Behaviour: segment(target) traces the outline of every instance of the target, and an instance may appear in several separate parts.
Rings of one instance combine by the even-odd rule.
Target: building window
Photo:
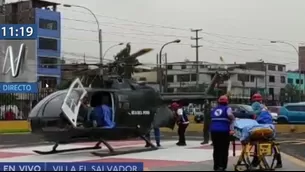
[[[172,70],[173,69],[173,65],[167,65],[167,69]]]
[[[285,76],[281,76],[281,83],[286,83],[286,79]]]
[[[57,78],[55,77],[39,77],[39,81],[41,82],[41,88],[56,88],[57,84]]]
[[[276,65],[273,65],[269,64],[268,66],[268,70],[272,71],[276,71]]]
[[[181,65],[181,69],[186,69],[186,65]]]
[[[280,65],[278,65],[278,71],[284,71],[284,66]]]
[[[296,84],[303,84],[303,80],[301,78],[301,83],[299,83],[299,79],[296,79]]]
[[[289,84],[293,84],[293,79],[292,78],[288,78],[288,82]]]
[[[269,76],[269,82],[274,83],[275,81],[275,76]]]
[[[191,74],[191,81],[196,81],[197,79],[197,74]]]
[[[174,88],[167,88],[167,92],[169,92],[173,93],[174,92]]]
[[[181,75],[177,75],[177,78],[178,82],[189,82],[190,80],[190,75],[188,74],[179,74]]]
[[[46,57],[38,57],[40,61],[39,66],[41,68],[56,68],[58,67],[59,59]]]
[[[45,38],[41,38],[40,36],[39,41],[39,49],[50,50],[52,50],[57,51],[58,49],[57,47],[58,41],[57,39]]]
[[[238,74],[238,81],[247,82],[249,82],[249,75],[242,74]]]
[[[250,82],[255,82],[255,76],[251,75],[250,78]]]
[[[139,81],[147,81],[146,77],[141,77],[140,76]]]
[[[167,75],[167,82],[174,82],[174,75]]]
[[[39,19],[39,28],[43,29],[56,30],[57,30],[57,21],[45,19]]]

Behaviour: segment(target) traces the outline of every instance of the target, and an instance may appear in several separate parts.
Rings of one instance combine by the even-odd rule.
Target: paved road
[[[202,162],[194,163],[186,165],[176,166],[160,168],[156,167],[157,168],[151,168],[148,170],[153,171],[211,171],[212,168],[213,170],[213,161],[209,160],[211,161],[206,161]],[[279,169],[276,169],[276,171],[291,171],[289,170],[296,171],[304,171],[305,167],[305,163],[301,161],[295,160],[296,159],[289,157],[291,156],[283,156],[283,162],[284,160],[283,168]],[[234,163],[236,163],[237,159],[237,157],[231,158],[230,158],[228,163],[228,167],[227,171],[234,171]]]
[[[277,136],[278,139],[281,145],[281,151],[285,153],[300,159],[305,160],[305,133],[303,134],[282,134]],[[39,137],[32,134],[1,134],[0,137],[0,147],[12,147],[25,146],[29,146],[45,144],[51,144],[44,141]],[[187,139],[190,140],[202,140],[202,136],[201,133],[188,132],[187,135]],[[175,133],[163,133],[163,139],[178,139]]]

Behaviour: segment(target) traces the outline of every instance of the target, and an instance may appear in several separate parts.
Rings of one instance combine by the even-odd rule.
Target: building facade
[[[41,84],[41,87],[45,87],[47,86],[53,88],[59,83],[61,75],[61,69],[60,65],[58,65],[61,59],[61,19],[60,12],[44,9],[35,8],[35,23],[39,26],[38,33],[37,46],[37,50],[38,72],[38,80]]]
[[[299,46],[298,50],[299,52],[299,64],[298,62],[299,66],[299,68],[302,69],[300,70],[304,72],[305,70],[305,46]]]
[[[288,72],[287,73],[287,83],[290,84],[297,86],[298,89],[305,90],[305,86],[304,82],[305,78],[305,74],[301,74],[301,79],[300,81],[300,76],[298,72],[294,72],[290,71]],[[301,87],[298,86],[301,84]]]
[[[243,97],[247,98],[254,93],[258,91],[259,92],[266,95],[269,99],[273,99],[277,100],[279,98],[280,90],[286,86],[287,80],[286,65],[257,62],[250,62],[243,64],[225,64],[229,67],[235,68],[230,71],[231,77],[230,76],[232,85],[231,92],[233,96]],[[163,72],[168,84],[167,92],[182,92],[192,87],[196,86],[196,63],[191,61],[186,62],[181,62],[169,63],[167,66],[167,72]],[[209,64],[200,62],[199,71],[199,84],[210,84],[213,77],[216,71],[221,65],[219,64]],[[157,81],[157,75],[156,71],[150,71],[152,72],[138,73],[134,75],[137,80],[145,80],[150,82]],[[219,88],[226,89],[227,85],[227,80],[218,86]],[[242,65],[245,66],[246,69],[238,67]]]
[[[0,9],[0,23],[5,24],[37,24],[38,28],[37,49],[37,81],[39,82],[41,87],[55,87],[60,80],[61,75],[61,71],[60,67],[58,63],[61,58],[61,18],[60,13],[56,10],[58,4],[50,2],[37,0],[30,0],[26,1],[20,1],[12,3],[4,4]]]

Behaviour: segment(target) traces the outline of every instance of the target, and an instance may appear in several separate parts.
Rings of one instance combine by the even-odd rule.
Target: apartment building
[[[281,89],[285,87],[287,78],[286,68],[285,65],[268,63],[258,62],[248,62],[244,64],[226,64],[226,66],[235,68],[230,71],[231,76],[232,88],[232,95],[241,96],[246,96],[248,97],[255,92],[258,91],[269,96],[271,98],[277,99]],[[186,88],[192,87],[196,85],[196,62],[178,62],[169,64],[167,68],[167,72],[168,92],[178,92],[182,91]],[[204,83],[209,84],[215,72],[219,67],[223,67],[225,65],[216,64],[212,64],[200,62],[199,67],[199,84]],[[224,88],[228,86],[226,81],[218,86],[221,88]],[[245,66],[242,68],[239,66]],[[266,88],[268,90],[265,92]]]
[[[305,84],[304,82],[305,78],[305,74],[302,73],[300,77],[300,75],[299,72],[289,71],[287,73],[287,83],[290,84],[297,86],[297,88],[302,89],[300,90],[305,90]],[[301,85],[301,87],[298,86]]]

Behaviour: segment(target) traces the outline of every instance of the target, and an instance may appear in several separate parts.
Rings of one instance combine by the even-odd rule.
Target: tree
[[[73,80],[68,80],[70,81],[66,80],[62,80],[58,86],[57,87],[58,90],[61,90],[68,89],[71,84]]]
[[[283,102],[297,102],[302,100],[299,100],[299,99],[301,92],[296,85],[291,84],[287,84],[284,89],[281,89],[280,94],[280,100]]]
[[[16,105],[17,101],[17,96],[13,94],[0,94],[0,105]]]
[[[114,58],[114,62],[110,64],[111,68],[110,66],[109,72],[113,72],[125,78],[131,79],[134,72],[136,66],[141,65],[141,64],[137,58],[153,50],[150,48],[145,48],[140,50],[135,53],[131,54],[130,53],[131,48],[130,43],[128,43],[125,48],[118,53]]]

